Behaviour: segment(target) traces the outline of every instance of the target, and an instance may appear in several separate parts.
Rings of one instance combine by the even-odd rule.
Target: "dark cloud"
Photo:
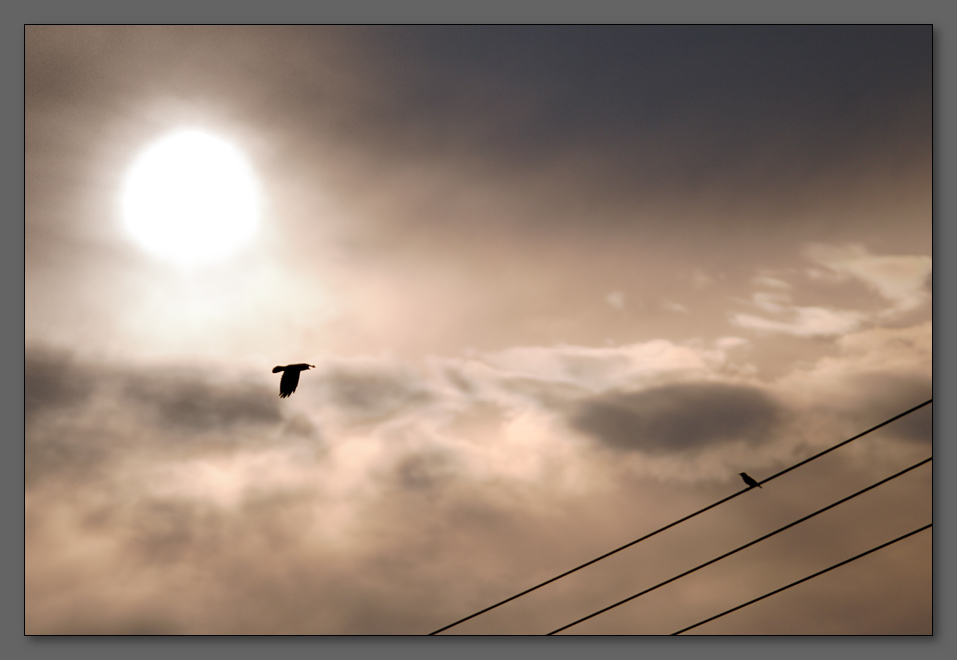
[[[107,469],[113,460],[148,446],[162,451],[170,446],[166,441],[172,432],[198,450],[227,442],[236,444],[239,430],[253,431],[252,438],[265,427],[280,425],[284,417],[275,392],[264,384],[212,380],[203,372],[172,368],[130,367],[107,361],[98,362],[61,349],[44,346],[31,346],[26,349],[24,382],[25,404],[24,468],[26,482],[31,485],[48,476],[78,480],[87,479],[97,470]],[[284,430],[294,436],[313,438],[319,433],[306,418],[293,418]]]
[[[195,553],[200,542],[210,547],[210,540],[216,537],[222,526],[214,509],[201,503],[193,501],[155,498],[144,498],[131,507],[122,517],[123,527],[126,531],[128,547],[149,562],[157,562],[169,565],[185,559],[188,553]]]
[[[462,372],[462,369],[450,366],[446,366],[442,372],[449,383],[450,383],[463,394],[468,395],[473,395],[476,391],[476,386],[470,378]]]
[[[329,369],[323,376],[323,383],[330,404],[358,423],[371,423],[400,414],[408,409],[423,405],[432,400],[432,395],[412,376],[385,368],[360,366],[353,367],[336,366]]]
[[[24,406],[25,420],[28,425],[39,413],[61,410],[80,405],[90,397],[96,385],[96,378],[89,367],[77,362],[72,353],[62,349],[38,347],[29,347],[25,349],[24,365]]]
[[[157,369],[148,367],[133,369],[109,362],[99,363],[79,358],[65,350],[47,347],[26,348],[24,365],[25,413],[28,422],[41,413],[78,407],[88,401],[94,393],[109,387],[119,399],[149,409],[158,424],[171,427],[207,430],[246,424],[274,424],[282,420],[281,408],[273,390],[260,383],[219,381],[199,370],[168,368]]]
[[[88,474],[102,465],[110,454],[105,445],[108,441],[109,431],[105,428],[96,428],[81,419],[68,420],[70,415],[81,411],[95,393],[100,383],[100,377],[91,365],[80,360],[71,352],[53,347],[32,346],[25,349],[24,366],[24,476],[26,485],[30,486],[44,475],[69,473]]]
[[[743,440],[754,443],[771,441],[771,433],[781,417],[782,409],[773,399],[760,390],[751,387],[713,383],[690,383],[664,386],[637,392],[617,392],[601,395],[581,402],[569,419],[572,427],[591,436],[604,445],[620,451],[642,451],[653,454],[660,454],[698,449],[719,443]]]
[[[125,396],[149,410],[157,424],[174,428],[201,431],[227,429],[242,425],[255,424],[276,424],[282,419],[279,401],[273,390],[261,384],[251,383],[226,383],[213,381],[201,372],[172,373],[163,372],[159,373],[137,373],[128,375],[126,379]]]
[[[398,484],[401,488],[428,492],[448,483],[453,479],[457,472],[454,459],[447,453],[434,451],[420,451],[403,456],[397,463],[395,467],[395,477]]]
[[[306,438],[316,438],[321,437],[321,430],[306,417],[300,414],[292,417],[286,422],[283,429],[284,433],[288,436]]]
[[[27,426],[24,438],[24,478],[26,488],[31,487],[46,477],[56,476],[63,477],[69,475],[70,480],[89,478],[95,472],[104,469],[115,452],[110,446],[113,435],[106,428],[92,428],[82,423],[72,424],[56,424],[39,428]]]

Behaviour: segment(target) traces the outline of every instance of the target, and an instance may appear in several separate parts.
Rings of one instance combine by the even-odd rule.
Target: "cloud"
[[[724,351],[680,344],[664,340],[652,340],[647,342],[600,348],[564,344],[551,347],[517,347],[495,352],[476,354],[475,359],[509,377],[521,376],[536,380],[573,385],[591,391],[598,391],[615,387],[634,386],[695,374],[705,374],[724,363]]]
[[[927,286],[932,267],[932,257],[924,255],[872,255],[861,245],[834,246],[822,244],[811,244],[805,248],[805,255],[816,263],[827,268],[838,277],[850,277],[862,282],[893,304],[882,312],[882,316],[894,316],[917,308],[930,301],[930,292]]]
[[[38,346],[27,346],[24,357],[24,475],[27,488],[47,475],[88,475],[102,468],[111,455],[109,444],[115,440],[114,435],[90,413],[97,410],[97,396],[103,377],[94,365],[61,348]]]
[[[715,345],[722,350],[728,350],[744,346],[750,343],[746,339],[734,336],[724,336],[715,341]]]
[[[96,396],[108,393],[124,403],[115,413],[120,414],[130,406],[135,406],[147,415],[149,424],[164,428],[186,428],[198,431],[229,428],[249,424],[275,424],[282,419],[280,406],[271,388],[260,382],[244,382],[191,367],[124,367],[109,361],[95,362],[88,359],[82,360],[64,350],[46,347],[28,347],[25,352],[25,402],[28,422],[36,420],[39,413],[51,413],[88,404]]]
[[[605,297],[606,302],[617,310],[622,310],[625,305],[625,295],[620,291],[616,290],[607,294]]]
[[[752,304],[769,314],[777,316],[779,320],[774,320],[743,313],[731,314],[731,322],[737,325],[763,331],[778,332],[806,337],[819,336],[840,335],[858,328],[865,318],[865,314],[851,310],[837,310],[814,306],[797,306],[792,304],[791,294],[783,292],[767,292],[759,291],[752,294]]]
[[[864,314],[853,310],[837,310],[820,307],[800,307],[796,306],[788,308],[781,307],[782,320],[773,320],[745,313],[733,313],[730,317],[731,323],[740,327],[769,332],[776,332],[804,337],[827,336],[839,335],[858,329],[866,318]]]
[[[276,413],[273,375],[229,378],[172,368],[134,368],[73,357],[73,368],[91,378],[90,395],[32,420],[27,431],[27,462],[46,478],[28,480],[25,495],[25,618],[28,632],[394,634],[427,632],[515,591],[513,586],[547,578],[619,543],[622,516],[647,530],[686,512],[715,489],[735,488],[732,467],[777,464],[795,451],[788,425],[801,383],[726,382],[723,350],[657,341],[617,347],[523,347],[460,358],[433,358],[420,368],[396,359],[364,357],[318,361],[312,379]],[[562,609],[582,610],[622,588],[620,573],[613,571],[584,588],[571,587],[553,607],[518,606],[504,623],[495,617],[475,623],[475,632],[546,631],[568,621]],[[852,334],[843,341],[843,360],[890,377],[931,345],[925,331]],[[192,412],[182,399],[190,392],[210,413]],[[647,559],[659,568],[676,555],[668,550]],[[43,472],[37,460],[44,442],[52,443]],[[678,594],[665,610],[680,609],[686,601]],[[89,452],[92,469],[82,467],[80,451]],[[807,377],[828,378],[834,373],[823,368]],[[742,343],[730,337],[720,344],[729,350]],[[177,426],[161,421],[171,415],[181,418]],[[316,442],[317,424],[322,423],[323,443]],[[882,347],[896,346],[896,358]]]
[[[63,349],[28,347],[24,351],[24,409],[25,419],[27,424],[39,414],[47,412],[67,409],[84,403],[91,395],[96,379],[85,366],[77,363],[72,353]]]
[[[380,422],[428,404],[433,398],[421,376],[390,361],[363,360],[335,361],[319,366],[317,387],[323,389],[325,401],[338,414],[354,423]]]
[[[752,294],[751,304],[762,311],[766,316],[736,312],[729,315],[730,322],[738,326],[766,332],[782,333],[803,337],[821,337],[843,335],[861,329],[865,324],[878,322],[921,307],[930,301],[929,279],[931,275],[932,259],[928,256],[875,256],[859,245],[836,246],[821,244],[810,244],[804,250],[804,256],[818,265],[804,271],[810,279],[836,286],[853,281],[863,283],[891,303],[891,307],[875,312],[836,308],[818,305],[809,306],[793,304],[790,283],[763,273],[752,280],[753,285],[771,290],[757,291]]]
[[[932,321],[912,326],[900,328],[871,328],[843,336],[836,341],[836,354],[824,356],[812,363],[802,365],[780,379],[777,385],[783,396],[801,407],[835,415],[853,425],[869,426],[932,397]],[[918,428],[907,435],[923,433]],[[931,436],[925,433],[921,437],[926,440]]]
[[[753,278],[752,283],[757,286],[774,289],[783,290],[792,289],[791,285],[785,281],[767,274],[763,274]]]
[[[563,452],[564,417],[579,401],[610,392],[704,378],[723,370],[726,358],[723,349],[656,341],[601,349],[582,346],[518,347],[499,352],[476,353],[469,359],[434,357],[419,367],[393,358],[364,357],[317,360],[294,398],[282,403],[276,395],[273,375],[220,374],[189,367],[135,367],[76,359],[60,373],[40,366],[62,361],[58,353],[31,351],[29,365],[40,365],[27,380],[33,408],[68,410],[71,416],[33,415],[27,427],[25,456],[28,479],[84,479],[91,469],[111,470],[116,462],[149,456],[153,467],[139,475],[159,494],[228,503],[240,502],[256,484],[272,489],[273,479],[303,486],[317,476],[296,462],[319,460],[345,461],[340,472],[325,484],[341,493],[362,487],[367,474],[394,462],[404,464],[399,482],[409,485],[444,482],[449,473],[507,474],[518,482],[538,479]],[[74,380],[84,383],[82,388],[67,387]],[[48,402],[40,396],[41,392],[54,393]]]
[[[260,382],[236,380],[191,368],[128,367],[108,360],[95,361],[49,347],[32,346],[25,352],[25,473],[28,484],[49,478],[84,480],[94,471],[111,470],[114,463],[142,452],[158,455],[180,455],[239,445],[251,441],[261,441],[263,431],[272,430],[294,436],[315,438],[317,432],[308,421],[294,415],[287,422],[272,388]]]
[[[662,303],[662,307],[667,310],[679,313],[688,314],[690,310],[685,306],[679,303],[671,301],[667,301]]]
[[[88,478],[107,469],[116,452],[115,447],[122,439],[104,425],[91,424],[81,419],[70,422],[60,419],[58,424],[51,420],[41,425],[28,421],[24,439],[24,474],[25,486],[28,490],[41,481],[50,478],[74,481]]]
[[[667,385],[636,392],[612,392],[582,401],[569,420],[574,428],[594,438],[604,445],[620,451],[641,451],[651,454],[672,453],[712,446],[719,443],[743,441],[753,444],[771,441],[774,426],[779,422],[781,407],[770,395],[754,387],[717,383],[688,383]]]
[[[395,476],[400,487],[406,489],[411,489],[434,492],[450,482],[457,475],[456,460],[451,453],[441,451],[430,450],[406,454],[395,465]]]
[[[125,379],[124,396],[148,410],[155,424],[198,431],[227,430],[237,426],[253,424],[274,425],[282,419],[280,404],[273,389],[259,383],[247,383],[217,382],[197,370],[183,373],[147,373],[137,372],[128,374]]]

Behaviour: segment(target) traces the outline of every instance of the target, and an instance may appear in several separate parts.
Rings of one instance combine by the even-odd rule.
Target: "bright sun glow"
[[[257,179],[242,153],[233,145],[204,131],[191,129],[178,131],[162,138],[147,148],[131,166],[121,198],[122,215],[126,228],[141,246],[152,253],[182,264],[195,264],[217,260],[236,251],[253,237],[258,223],[261,201]]]

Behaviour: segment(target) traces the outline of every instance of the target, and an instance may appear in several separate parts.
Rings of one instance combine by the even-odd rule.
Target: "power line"
[[[671,635],[678,635],[694,628],[721,617],[804,582],[877,551],[920,532],[932,527],[932,522],[926,525],[850,558],[840,562],[806,577],[767,593],[759,597],[701,621],[697,623],[682,629]]]
[[[859,434],[841,442],[802,461],[776,473],[758,483],[765,483],[774,479],[824,455],[839,448],[872,432],[933,402],[933,400],[932,398],[883,422]]]
[[[917,463],[856,492],[773,531],[686,571],[606,607],[550,632],[548,635],[552,635],[592,618],[695,572],[771,537],[875,488],[908,472],[932,460],[932,456]]]
[[[523,591],[429,633],[429,635],[435,635],[503,605],[582,569],[656,535],[724,503],[751,489],[745,488],[686,516],[653,531],[645,535],[529,588]],[[758,483],[765,483],[874,431],[931,403],[932,398],[920,404],[858,434],[810,457],[765,479]]]

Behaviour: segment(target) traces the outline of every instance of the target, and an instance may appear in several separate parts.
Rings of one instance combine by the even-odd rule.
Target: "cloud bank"
[[[737,468],[766,473],[795,459],[810,445],[838,440],[848,418],[857,423],[930,393],[928,327],[865,331],[842,338],[840,354],[774,382],[761,382],[736,365],[728,352],[742,350],[740,340],[710,346],[659,341],[603,349],[572,346],[530,347],[413,363],[378,357],[328,359],[304,378],[296,395],[281,406],[269,374],[225,380],[202,370],[164,366],[132,368],[41,346],[30,347],[25,364],[29,414],[26,435],[26,616],[28,632],[171,633],[423,633],[501,597],[516,584],[528,584],[613,543],[616,515],[593,517],[591,535],[555,547],[556,535],[602,501],[656,501],[655,491],[712,493],[736,488]],[[588,608],[590,590],[613,582],[598,581],[550,614],[520,610],[506,624],[495,618],[473,630],[543,631],[561,623],[562,612]],[[928,416],[890,433],[885,454],[905,457],[927,445]],[[823,383],[854,383],[879,377],[885,396],[829,397]],[[681,496],[670,505],[632,513],[649,525],[692,508]],[[812,407],[821,413],[812,425],[797,414]]]

